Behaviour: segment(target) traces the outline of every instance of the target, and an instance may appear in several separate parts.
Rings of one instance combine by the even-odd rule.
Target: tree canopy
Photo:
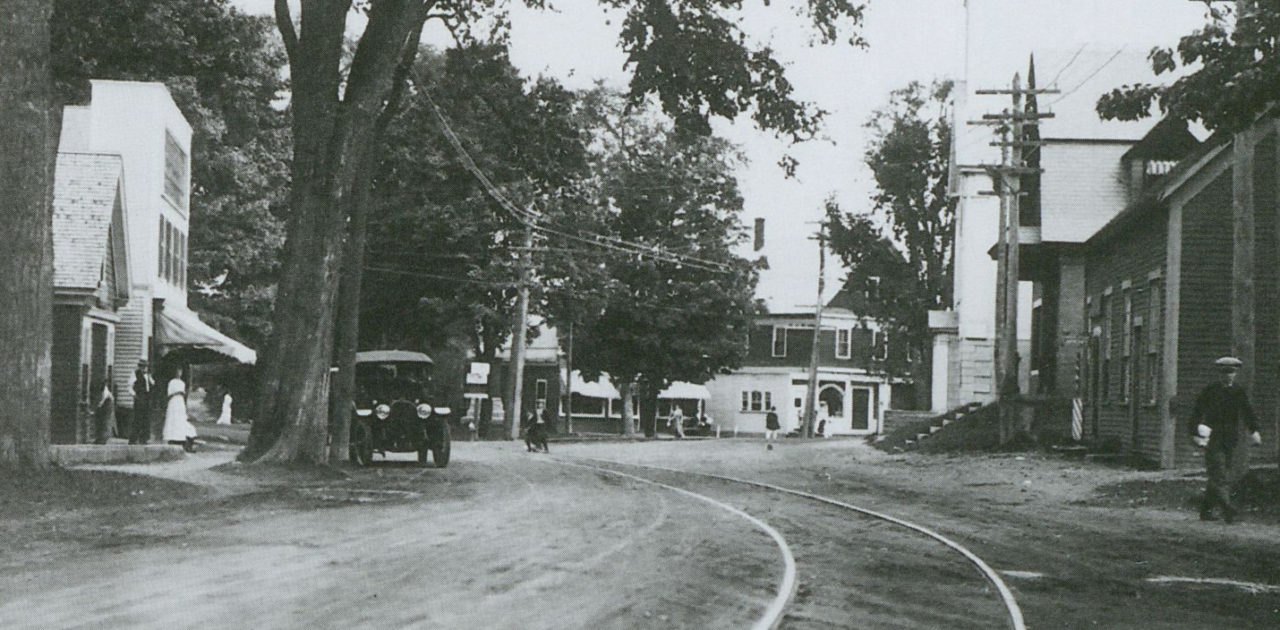
[[[461,336],[477,356],[491,358],[510,332],[515,300],[516,258],[522,224],[491,197],[443,132],[441,116],[469,158],[505,196],[520,205],[538,204],[540,212],[563,198],[571,183],[586,175],[586,135],[575,118],[576,97],[549,78],[526,83],[508,60],[505,48],[498,44],[474,44],[442,53],[423,51],[414,80],[417,95],[409,100],[397,126],[388,131],[375,180],[369,230],[374,247],[366,254],[366,284],[362,301],[363,346],[405,343],[426,348]]]
[[[928,310],[948,308],[952,302],[952,279],[955,226],[955,201],[947,193],[951,137],[950,116],[952,82],[940,81],[928,86],[915,82],[890,93],[889,103],[874,112],[866,125],[873,136],[864,158],[873,173],[877,188],[872,198],[874,213],[848,213],[828,201],[825,226],[830,247],[850,271],[845,280],[845,289],[868,296],[863,314],[886,322],[905,333],[917,360],[913,366],[918,373],[929,368]],[[927,374],[915,374],[918,382],[927,382]]]
[[[1207,21],[1204,26],[1181,38],[1175,48],[1157,46],[1148,55],[1156,75],[1184,73],[1169,84],[1141,83],[1119,87],[1102,96],[1097,103],[1097,110],[1104,119],[1134,120],[1150,116],[1154,106],[1163,114],[1185,120],[1200,120],[1208,129],[1221,129],[1232,132],[1246,128],[1275,101],[1280,91],[1280,51],[1276,48],[1280,37],[1280,0],[1246,0],[1231,6],[1206,2]]]
[[[675,380],[703,383],[716,374],[739,366],[745,357],[750,320],[758,309],[754,296],[757,273],[754,264],[732,253],[747,237],[739,219],[743,201],[733,171],[741,158],[736,148],[718,137],[697,135],[668,124],[646,112],[625,112],[619,107],[609,108],[608,94],[597,94],[605,106],[600,112],[601,153],[597,157],[598,202],[595,209],[607,236],[652,247],[652,254],[593,249],[563,238],[548,236],[548,256],[562,249],[577,257],[587,257],[596,264],[562,279],[560,302],[549,303],[553,321],[575,321],[575,366],[589,377],[605,371],[621,386],[639,383],[647,421],[652,421],[657,392]]]

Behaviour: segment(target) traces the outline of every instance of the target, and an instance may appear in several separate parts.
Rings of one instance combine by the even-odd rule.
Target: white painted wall
[[[189,235],[189,214],[163,197],[165,146],[165,135],[167,130],[188,155],[187,188],[190,192],[190,163],[192,130],[171,97],[166,87],[160,83],[93,80],[89,113],[90,151],[119,154],[123,159],[126,197],[128,202],[131,262],[131,273],[135,284],[152,288],[154,297],[170,299],[186,305],[185,287],[176,286],[159,277],[158,258],[159,216],[163,216],[180,230]]]

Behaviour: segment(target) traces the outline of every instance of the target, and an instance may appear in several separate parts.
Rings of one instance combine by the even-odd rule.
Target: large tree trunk
[[[639,383],[640,391],[640,411],[641,421],[646,437],[652,438],[657,436],[658,428],[657,424],[658,388],[651,381],[643,380]]]
[[[343,252],[343,235],[360,176],[368,167],[377,139],[373,130],[409,34],[425,18],[420,5],[404,0],[374,3],[369,12],[369,22],[354,55],[341,102],[339,69],[349,0],[315,0],[303,3],[300,35],[294,35],[289,19],[278,19],[289,55],[291,69],[294,147],[288,231],[283,270],[275,307],[273,336],[267,347],[254,427],[242,458],[254,461],[325,463],[328,455],[328,378],[333,352],[335,302]],[[277,16],[287,17],[287,3],[277,2]]]
[[[624,382],[619,387],[622,405],[622,434],[628,436],[633,436],[636,432],[635,418],[632,412],[632,401],[634,397],[634,384],[631,382]]]
[[[329,461],[344,462],[349,460],[350,427],[355,389],[355,360],[359,342],[359,312],[368,207],[371,169],[367,169],[358,180],[343,257],[343,269],[339,285],[334,362],[338,370],[332,374],[329,423],[331,431]]]
[[[0,357],[0,468],[41,468],[48,464],[52,322],[52,261],[51,212],[53,172],[58,124],[51,91],[49,20],[53,4],[47,0],[10,0],[0,12],[0,62],[6,67],[0,73],[0,212],[6,232],[5,252],[0,258],[0,347],[5,348]]]
[[[367,155],[357,177],[347,212],[349,221],[343,256],[343,268],[339,286],[336,327],[335,364],[339,367],[331,382],[330,411],[331,446],[329,456],[331,461],[345,462],[349,460],[350,428],[355,390],[355,360],[359,345],[359,313],[368,215],[370,211],[372,183],[377,161],[372,153]],[[392,81],[392,92],[374,127],[370,146],[377,146],[390,122],[396,116],[405,88],[407,76],[416,57],[423,24],[419,23],[410,34],[406,50],[399,63]]]

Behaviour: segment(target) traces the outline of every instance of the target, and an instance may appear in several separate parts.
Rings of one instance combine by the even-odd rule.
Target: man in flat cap
[[[1196,398],[1191,418],[1192,435],[1198,445],[1205,446],[1205,456],[1208,481],[1205,493],[1200,505],[1200,519],[1214,520],[1214,508],[1220,508],[1225,522],[1234,523],[1239,512],[1232,502],[1232,488],[1248,471],[1248,445],[1261,443],[1258,421],[1243,388],[1235,383],[1237,372],[1244,363],[1235,357],[1223,357],[1214,362],[1222,374],[1221,381],[1206,386]]]

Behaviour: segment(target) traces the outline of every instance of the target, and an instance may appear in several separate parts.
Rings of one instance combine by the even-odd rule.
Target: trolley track
[[[947,552],[959,556],[970,566],[976,569],[998,595],[1007,625],[1014,630],[1026,630],[1021,610],[1012,592],[997,572],[979,557],[959,543],[927,527],[884,513],[821,495],[758,481],[695,471],[585,457],[574,457],[570,460],[556,458],[559,463],[589,468],[644,481],[666,487],[679,492],[692,493],[686,489],[624,472],[617,468],[645,471],[667,475],[695,476],[718,481],[722,483],[768,491],[782,495],[798,497],[807,501],[854,513],[915,536],[922,536],[942,546]],[[760,627],[777,627],[787,610],[771,620],[762,619],[761,623],[768,621],[773,625]],[[787,604],[791,603],[792,598],[787,598]],[[593,466],[586,463],[598,464]]]

